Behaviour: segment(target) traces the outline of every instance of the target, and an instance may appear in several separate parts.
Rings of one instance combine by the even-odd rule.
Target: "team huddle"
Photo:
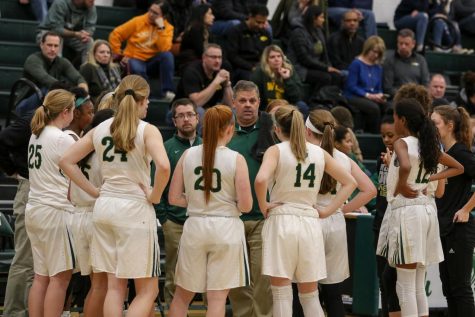
[[[172,267],[176,286],[168,313],[171,317],[185,317],[195,293],[207,293],[207,316],[224,316],[228,295],[236,315],[239,309],[237,292],[249,286],[257,288],[265,277],[270,285],[271,302],[261,314],[282,317],[292,316],[294,291],[291,282],[296,283],[299,302],[305,316],[324,316],[319,291],[328,316],[344,315],[340,285],[349,275],[344,213],[359,209],[376,196],[376,189],[370,179],[354,161],[335,147],[336,120],[328,110],[312,110],[306,119],[295,106],[282,105],[272,109],[271,114],[261,113],[258,122],[250,118],[258,115],[259,91],[253,82],[239,81],[234,88],[235,109],[222,105],[211,106],[200,120],[202,127],[202,142],[185,150],[171,167],[161,134],[156,127],[145,122],[150,88],[142,76],[130,75],[122,80],[113,95],[114,111],[98,111],[89,131],[76,141],[64,130],[73,119],[74,95],[62,89],[50,91],[33,116],[29,152],[30,191],[26,212],[26,229],[32,245],[35,276],[29,295],[29,316],[60,316],[67,288],[74,268],[91,277],[91,287],[84,306],[84,316],[122,316],[128,278],[135,281],[136,294],[127,311],[127,316],[152,316],[158,289],[160,247],[157,236],[157,220],[153,204],[158,204],[165,193],[169,204],[187,209],[176,260]],[[416,99],[404,98],[394,103],[394,115],[382,124],[391,124],[399,139],[387,143],[388,148],[381,159],[387,174],[387,208],[382,219],[376,253],[384,258],[383,266],[396,271],[397,277],[383,292],[388,299],[394,293],[402,316],[429,316],[427,298],[424,290],[426,267],[443,261],[446,249],[439,227],[437,198],[452,190],[450,179],[474,172],[473,155],[462,163],[449,152],[450,147],[472,145],[467,114],[455,108],[443,107],[430,114]],[[265,219],[259,233],[263,247],[250,250],[247,225],[240,216],[258,208]],[[257,127],[263,131],[266,117],[269,129],[257,137],[258,157],[234,150],[247,145],[232,139],[236,135],[245,135]],[[463,200],[463,207],[450,214],[454,223],[467,223],[475,202],[475,196],[468,193]],[[175,103],[172,107],[173,119],[187,122],[197,118],[196,105]],[[464,309],[473,313],[473,293],[471,302]],[[271,141],[262,134],[267,132],[276,138]],[[350,198],[356,187],[359,192]]]

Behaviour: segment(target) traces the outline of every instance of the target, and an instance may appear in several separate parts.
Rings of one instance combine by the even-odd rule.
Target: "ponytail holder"
[[[135,94],[133,89],[128,89],[126,90],[125,90],[124,94],[126,95],[130,95],[134,97],[135,97]]]
[[[334,129],[334,125],[330,122],[324,122],[324,126],[325,128],[328,124],[332,129]]]
[[[320,135],[323,135],[323,132],[322,132],[314,126],[311,122],[309,117],[308,116],[305,122],[305,126],[313,132]]]

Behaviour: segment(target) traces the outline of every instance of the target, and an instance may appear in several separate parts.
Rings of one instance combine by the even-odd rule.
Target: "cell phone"
[[[163,29],[165,28],[164,21],[163,17],[159,17],[155,19],[155,23],[159,29]]]
[[[386,100],[390,98],[392,96],[389,94],[385,94],[387,93],[383,94],[384,99],[386,99]]]

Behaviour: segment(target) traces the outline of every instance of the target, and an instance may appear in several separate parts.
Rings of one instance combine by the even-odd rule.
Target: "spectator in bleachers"
[[[179,46],[183,39],[183,36],[186,29],[190,22],[190,19],[193,8],[193,0],[167,0],[169,7],[169,11],[167,17],[168,21],[172,24],[174,28],[173,37],[173,43]]]
[[[229,29],[247,19],[248,15],[247,6],[247,0],[212,0],[212,6],[213,12],[216,18],[211,30],[215,35],[220,36],[224,35]]]
[[[47,14],[48,10],[48,3],[50,4],[54,1],[50,0],[19,0],[19,3],[23,5],[28,4],[30,4],[31,9],[36,19],[39,23],[43,22],[43,21]]]
[[[197,111],[202,119],[205,109],[213,106],[219,103],[232,106],[232,91],[229,72],[221,68],[222,64],[222,50],[220,46],[216,44],[208,44],[205,49],[201,60],[190,63],[185,69],[183,76],[180,80],[178,85],[176,98],[190,98],[197,107]]]
[[[341,85],[342,80],[341,71],[331,65],[328,55],[328,51],[326,45],[326,40],[323,28],[325,19],[324,13],[321,7],[312,5],[307,10],[303,18],[303,26],[295,29],[292,33],[290,44],[288,51],[288,55],[301,79],[313,86],[313,90],[316,91],[322,87],[328,85]]]
[[[214,21],[214,16],[210,5],[206,4],[201,4],[192,9],[189,23],[182,37],[182,40],[180,48],[180,52],[175,59],[180,75],[185,67],[190,62],[201,59],[205,45],[209,43],[213,43],[214,41],[212,34],[209,30]]]
[[[148,80],[150,76],[154,76],[159,75],[160,79],[161,97],[171,101],[174,97],[174,87],[173,83],[174,67],[174,57],[170,51],[172,46],[173,32],[173,26],[167,21],[166,17],[168,13],[168,6],[164,0],[156,0],[151,4],[147,13],[133,18],[125,23],[115,28],[109,35],[109,40],[115,60],[120,59],[123,65],[127,65],[131,74],[136,74]],[[121,45],[126,40],[126,47],[122,52]]]
[[[444,76],[440,74],[435,74],[431,76],[431,79],[429,83],[429,92],[432,98],[432,107],[435,107],[439,105],[449,105],[450,103],[445,97],[446,86],[446,82]]]
[[[453,12],[455,19],[459,24],[460,28],[463,32],[467,32],[468,34],[475,35],[475,0],[453,0]]]
[[[354,58],[362,52],[364,40],[358,33],[359,21],[358,13],[354,10],[347,10],[342,16],[341,29],[331,34],[330,38],[328,40],[328,51],[330,52],[329,57],[332,64],[335,68],[342,70],[347,70]]]
[[[393,53],[387,55],[383,66],[384,72],[384,92],[394,97],[394,95],[399,87],[406,83],[415,83],[427,86],[429,82],[429,76],[430,76],[427,63],[424,57],[414,51],[416,44],[414,31],[407,29],[403,29],[398,32],[397,41],[397,50]]]
[[[112,57],[110,44],[106,41],[102,40],[96,40],[94,43],[92,48],[89,53],[87,63],[80,66],[80,72],[88,84],[91,98],[95,101],[98,96],[105,90],[114,90],[119,85],[121,78],[121,73],[120,66],[112,62]]]
[[[317,5],[318,0],[281,0],[275,10],[274,14],[272,18],[271,23],[275,37],[282,41],[282,46],[284,49],[288,46],[290,39],[292,30],[296,27],[302,25],[303,14],[305,13],[309,6],[313,5]]]
[[[416,49],[417,52],[421,52],[424,47],[424,41],[428,25],[429,19],[428,11],[429,9],[429,0],[402,0],[396,9],[394,17],[394,24],[398,30],[409,28],[415,32],[416,44],[417,44]]]
[[[232,82],[236,82],[240,80],[249,80],[253,71],[258,65],[263,51],[266,46],[270,45],[272,40],[271,35],[266,28],[267,18],[269,14],[267,7],[257,4],[249,6],[249,14],[246,20],[228,30],[226,34],[226,52],[229,60],[233,68]]]
[[[457,97],[455,102],[457,106],[464,107],[470,115],[475,115],[475,72],[469,71],[463,75],[462,80],[462,88]]]
[[[36,52],[27,57],[23,70],[23,76],[31,81],[45,94],[52,84],[58,81],[65,81],[73,85],[76,85],[88,90],[88,86],[86,82],[79,72],[74,68],[70,61],[65,58],[58,56],[62,42],[62,38],[58,34],[51,32],[47,32],[43,34],[40,43],[41,52]],[[19,99],[23,99],[17,106],[17,111],[19,115],[26,112],[34,109],[41,104],[36,94],[27,97],[27,89],[19,92]]]
[[[352,10],[356,12],[360,21],[363,21],[364,28],[366,38],[377,34],[377,28],[376,23],[375,16],[372,10],[372,0],[368,1],[344,0],[328,0],[328,9],[327,11],[329,20],[338,27],[343,16],[348,10]]]
[[[275,45],[270,45],[263,50],[260,64],[251,75],[251,81],[258,85],[260,96],[260,109],[263,111],[272,100],[281,99],[285,99],[290,103],[298,106],[302,113],[306,116],[308,115],[308,106],[302,100],[302,84],[299,77],[279,46]]]
[[[379,133],[379,127],[381,115],[387,106],[386,101],[382,88],[383,76],[381,63],[385,52],[385,45],[383,40],[377,36],[371,36],[365,41],[362,52],[350,65],[348,69],[349,73],[345,86],[344,95],[348,100],[355,117],[356,130],[363,130],[370,133]]]
[[[449,6],[449,0],[443,0],[439,1],[434,1],[430,2],[429,11],[430,22],[432,33],[432,43],[435,51],[444,52],[451,52],[461,54],[472,54],[474,50],[462,48],[461,41],[461,35],[458,23],[451,19],[450,15],[448,14]]]
[[[51,6],[45,19],[38,27],[37,42],[40,42],[44,33],[51,31],[55,32],[62,36],[64,40],[63,46],[71,50],[74,54],[72,61],[74,64],[76,60],[80,60],[79,64],[86,62],[88,52],[93,43],[93,35],[95,30],[97,19],[96,9],[94,5],[94,0],[55,0]]]

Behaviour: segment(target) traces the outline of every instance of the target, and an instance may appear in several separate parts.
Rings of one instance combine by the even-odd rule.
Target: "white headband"
[[[311,130],[313,132],[318,134],[323,135],[323,132],[322,132],[314,126],[311,122],[309,117],[307,117],[305,124],[305,126]]]

